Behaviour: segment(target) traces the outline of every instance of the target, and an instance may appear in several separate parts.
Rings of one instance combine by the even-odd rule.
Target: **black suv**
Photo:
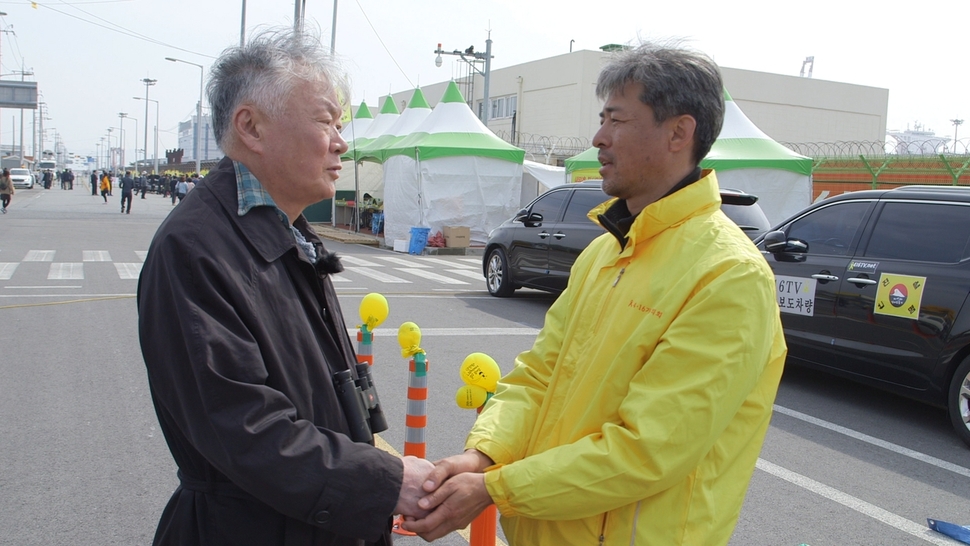
[[[530,204],[490,233],[484,255],[483,270],[490,295],[501,297],[511,296],[516,288],[526,287],[559,293],[566,288],[571,267],[579,255],[594,238],[604,233],[603,228],[588,219],[588,211],[611,198],[602,191],[601,180],[559,186],[539,196]],[[747,194],[737,190],[721,189],[722,210],[753,239],[766,231],[770,226],[754,195]]]
[[[861,191],[840,195],[811,206],[755,241],[774,270],[790,362],[807,365],[948,409],[952,423],[960,438],[970,446],[970,311],[966,303],[970,289],[970,187],[909,186],[891,190]]]

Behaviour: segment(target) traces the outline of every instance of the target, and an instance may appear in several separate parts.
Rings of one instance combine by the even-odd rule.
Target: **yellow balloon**
[[[488,398],[488,393],[484,388],[473,385],[464,385],[457,390],[455,399],[458,406],[464,409],[476,409],[484,405]]]
[[[388,303],[385,297],[379,293],[369,293],[362,299],[359,310],[360,317],[362,321],[371,331],[378,326],[387,318],[389,311]]]
[[[466,384],[480,387],[489,392],[494,392],[496,388],[497,383],[501,376],[501,371],[495,360],[488,355],[480,352],[468,355],[463,362],[460,368],[460,376]]]
[[[406,349],[420,346],[421,338],[421,332],[419,327],[413,322],[405,322],[399,327],[398,334],[398,342],[402,349]]]

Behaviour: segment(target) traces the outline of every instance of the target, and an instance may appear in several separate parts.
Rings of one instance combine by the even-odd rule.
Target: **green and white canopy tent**
[[[356,113],[348,124],[341,132],[341,136],[348,144],[348,152],[344,155],[348,158],[354,157],[350,150],[354,150],[357,146],[355,142],[358,137],[363,137],[374,120],[373,116],[365,101],[362,101]]]
[[[441,100],[423,122],[410,134],[384,150],[384,192],[385,236],[388,241],[408,239],[411,227],[428,227],[433,233],[447,226],[463,226],[471,228],[471,242],[484,243],[490,231],[515,213],[519,209],[524,151],[498,138],[475,116],[464,100],[453,80],[448,86]]]
[[[337,191],[355,191],[357,196],[355,201],[359,201],[363,193],[369,193],[375,197],[381,198],[383,187],[383,171],[380,165],[362,162],[361,151],[363,147],[372,142],[387,132],[396,122],[400,116],[392,97],[388,94],[377,117],[372,119],[368,122],[366,118],[354,118],[340,134],[348,143],[348,151],[341,156],[342,162],[341,176],[337,182],[336,187]],[[357,113],[371,116],[368,108],[365,112],[363,102]],[[359,130],[355,125],[359,121],[363,123]],[[356,138],[349,139],[354,133]],[[355,132],[348,132],[353,128]]]
[[[738,189],[758,196],[761,207],[772,224],[782,221],[810,204],[812,192],[812,159],[789,150],[766,135],[749,120],[725,90],[725,115],[722,129],[710,152],[701,163],[702,168],[714,168],[720,187]],[[598,171],[597,148],[592,148],[565,161],[567,175],[572,182],[600,178]]]
[[[364,144],[358,148],[358,159],[383,163],[389,156],[389,150],[409,135],[413,133],[432,112],[431,108],[420,88],[416,88],[406,108],[384,134]]]

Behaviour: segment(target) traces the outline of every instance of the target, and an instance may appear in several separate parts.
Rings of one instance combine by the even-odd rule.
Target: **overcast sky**
[[[566,53],[570,48],[594,50],[607,43],[629,43],[640,38],[681,37],[725,66],[797,76],[806,56],[815,56],[814,78],[889,89],[888,129],[904,129],[918,122],[944,136],[953,137],[952,119],[970,115],[966,99],[970,82],[959,27],[947,28],[947,21],[962,22],[970,19],[970,1],[950,0],[933,3],[933,9],[887,2],[815,0],[811,2],[743,1],[646,2],[635,0],[584,2],[565,0],[482,0],[463,2],[419,0],[338,0],[336,50],[352,79],[354,104],[363,99],[374,106],[384,94],[451,79],[456,57],[446,57],[442,68],[435,68],[433,51],[439,41],[447,51],[474,46],[483,52],[489,28],[493,42],[493,69]],[[179,58],[208,67],[225,47],[239,44],[242,0],[58,0],[33,2],[0,0],[0,30],[0,76],[20,80],[20,71],[31,71],[49,108],[48,127],[55,127],[70,152],[94,156],[97,142],[119,123],[119,111],[138,118],[138,148],[143,146],[145,103],[131,97],[145,95],[144,77],[158,80],[148,98],[160,100],[159,152],[177,145],[177,124],[193,114],[199,94],[200,70],[192,65],[165,61],[165,57]],[[247,0],[247,36],[260,26],[291,26],[294,10],[292,0]],[[306,0],[306,20],[320,28],[324,43],[330,43],[334,4],[332,0]],[[19,110],[0,109],[0,141],[6,145],[19,136]],[[125,121],[127,158],[134,147],[134,121]],[[29,154],[29,120],[24,134]],[[151,104],[151,125],[155,125],[155,104]],[[961,134],[970,137],[969,122]]]

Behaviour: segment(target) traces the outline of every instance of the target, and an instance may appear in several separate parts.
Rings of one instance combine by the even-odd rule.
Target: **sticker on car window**
[[[806,278],[782,276],[775,276],[778,302],[781,312],[809,316],[813,316],[816,290],[816,280],[812,278]]]
[[[879,262],[866,261],[860,260],[853,260],[849,262],[848,271],[855,273],[867,273],[874,274],[878,268]]]
[[[915,320],[919,318],[919,314],[923,290],[927,278],[921,277],[884,273],[880,275],[873,312],[877,314],[901,317]]]

